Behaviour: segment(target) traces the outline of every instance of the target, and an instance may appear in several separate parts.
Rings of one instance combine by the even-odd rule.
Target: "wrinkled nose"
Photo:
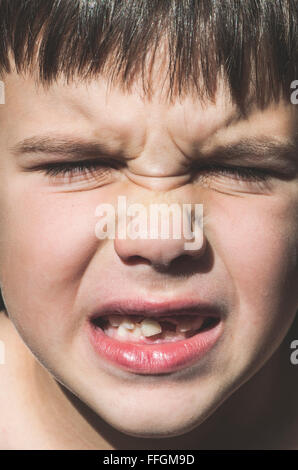
[[[202,215],[200,211],[200,217],[188,218],[190,217],[181,217],[180,223],[174,223],[172,218],[172,224],[168,225],[166,224],[162,226],[162,221],[156,224],[149,219],[137,235],[135,232],[132,239],[130,230],[120,237],[116,235],[114,242],[115,251],[122,260],[126,262],[132,262],[137,258],[141,258],[154,267],[160,269],[166,269],[176,259],[184,255],[194,258],[201,257],[206,245],[202,224]]]

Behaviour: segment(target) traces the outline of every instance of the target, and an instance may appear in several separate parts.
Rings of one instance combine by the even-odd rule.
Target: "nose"
[[[196,218],[181,217],[180,223],[176,224],[171,220],[172,226],[166,224],[161,227],[163,221],[159,219],[160,224],[149,220],[141,230],[132,237],[129,231],[125,235],[120,237],[116,235],[114,241],[114,247],[116,252],[121,259],[126,262],[132,262],[138,259],[143,259],[146,263],[151,265],[155,268],[161,270],[168,268],[173,261],[182,256],[188,256],[192,258],[200,258],[204,252],[206,246],[206,242],[202,225],[202,212],[200,218],[196,212]],[[166,227],[170,228],[167,232]]]

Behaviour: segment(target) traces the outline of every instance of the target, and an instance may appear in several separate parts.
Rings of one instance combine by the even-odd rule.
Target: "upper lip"
[[[127,315],[135,315],[151,317],[157,317],[177,315],[198,315],[206,317],[210,317],[221,318],[224,313],[224,309],[222,305],[216,303],[212,303],[204,301],[188,301],[180,299],[160,302],[146,301],[138,299],[126,299],[124,300],[112,301],[105,303],[95,310],[91,316],[91,321],[99,317],[112,314]]]

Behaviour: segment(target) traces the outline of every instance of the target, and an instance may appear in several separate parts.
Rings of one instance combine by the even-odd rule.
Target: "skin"
[[[61,80],[47,90],[36,84],[33,77],[12,74],[5,78],[6,104],[0,108],[0,238],[0,283],[10,318],[1,315],[0,332],[6,346],[7,363],[1,366],[1,420],[3,448],[86,449],[170,448],[174,449],[251,448],[297,448],[298,418],[294,398],[298,390],[295,367],[290,362],[290,342],[297,337],[296,313],[298,309],[298,270],[297,257],[298,235],[298,185],[295,170],[289,179],[281,172],[264,184],[240,180],[231,174],[211,173],[192,181],[188,161],[196,161],[199,150],[204,163],[217,148],[249,137],[253,139],[266,138],[287,142],[294,140],[297,127],[297,114],[295,106],[282,102],[263,110],[254,109],[247,119],[237,118],[238,112],[222,85],[214,103],[203,104],[191,95],[169,104],[157,90],[149,100],[142,97],[137,86],[128,94],[115,87],[108,90],[105,80],[66,85]],[[121,298],[138,296],[158,301],[184,297],[222,303],[226,312],[221,339],[193,368],[162,376],[146,376],[124,371],[99,359],[90,345],[85,330],[86,320],[94,308],[115,295]],[[118,194],[126,195],[130,202],[199,202],[205,206],[204,243],[201,250],[192,253],[184,250],[184,240],[100,240],[94,236],[94,210],[101,201],[116,204]],[[128,167],[115,171],[103,182],[98,169],[96,177],[76,176],[72,182],[59,177],[51,179],[33,167],[55,160],[53,155],[37,154],[15,155],[11,149],[25,138],[49,134],[58,138],[81,138],[108,144],[113,152],[124,152]],[[27,433],[27,420],[35,424]]]

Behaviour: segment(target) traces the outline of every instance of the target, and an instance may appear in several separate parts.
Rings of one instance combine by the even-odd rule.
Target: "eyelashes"
[[[219,165],[212,165],[196,170],[206,174],[217,174],[232,177],[239,180],[250,182],[261,182],[266,181],[273,176],[269,172],[262,169],[250,167],[229,166]]]
[[[95,178],[106,178],[110,176],[114,170],[118,170],[126,165],[118,161],[90,160],[82,160],[73,162],[60,162],[50,163],[36,169],[46,175],[53,181],[57,180],[63,183],[68,183]],[[195,179],[201,177],[206,178],[214,176],[225,176],[230,179],[236,181],[249,184],[266,182],[273,176],[272,172],[267,171],[259,168],[224,165],[211,164],[203,167],[197,166],[190,169]]]
[[[69,162],[65,163],[63,162],[59,162],[47,165],[40,169],[46,175],[50,177],[62,176],[71,178],[77,176],[90,176],[101,170],[105,173],[109,172],[111,169],[115,169],[119,167],[119,163],[115,163],[102,161],[98,162],[94,161],[81,161],[77,162]]]

